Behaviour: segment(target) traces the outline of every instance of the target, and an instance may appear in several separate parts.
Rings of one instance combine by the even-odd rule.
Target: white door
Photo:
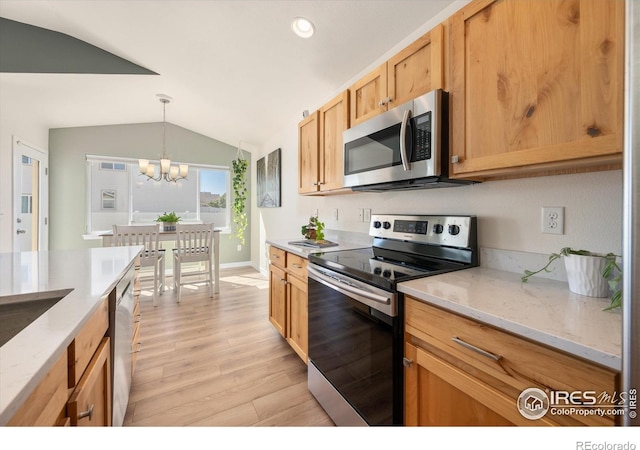
[[[48,250],[48,153],[14,136],[13,141],[13,163],[14,169],[13,192],[14,216],[13,239],[13,247],[15,252],[43,250]]]

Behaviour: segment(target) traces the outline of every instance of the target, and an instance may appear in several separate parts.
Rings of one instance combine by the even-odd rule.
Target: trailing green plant
[[[232,185],[234,196],[232,207],[233,213],[233,221],[236,225],[236,229],[234,235],[239,239],[240,243],[244,245],[245,241],[244,231],[248,225],[248,218],[246,212],[246,202],[248,191],[246,184],[246,174],[248,166],[248,161],[239,157],[232,161]]]
[[[551,253],[546,265],[535,271],[525,270],[524,274],[521,278],[521,282],[527,282],[530,277],[543,271],[548,272],[552,272],[549,268],[552,263],[563,256],[576,255],[600,257],[608,261],[602,271],[603,278],[607,279],[609,286],[613,292],[610,304],[605,310],[612,310],[621,307],[622,301],[622,272],[617,263],[617,258],[620,256],[613,253],[609,253],[605,255],[595,254],[586,250],[575,250],[569,247],[561,248],[560,253]],[[615,270],[615,277],[613,275]]]
[[[170,212],[172,213],[163,212],[165,213],[161,215],[155,220],[158,222],[167,222],[171,223],[180,221],[182,219],[181,218],[177,216],[175,212]]]
[[[301,232],[306,238],[311,239],[318,241],[323,241],[325,236],[324,237],[324,232],[325,224],[319,220],[317,216],[313,216],[309,218],[309,224],[301,226]]]

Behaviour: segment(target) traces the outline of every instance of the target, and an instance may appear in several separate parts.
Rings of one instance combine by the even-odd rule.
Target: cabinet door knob
[[[403,363],[404,367],[408,367],[407,368],[411,367],[411,366],[413,362],[412,360],[405,357],[403,357]]]
[[[455,155],[454,154],[451,158],[451,163],[453,163],[454,164],[459,162],[459,156]]]

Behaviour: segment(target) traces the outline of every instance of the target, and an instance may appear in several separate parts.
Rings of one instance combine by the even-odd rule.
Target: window
[[[174,183],[164,181],[158,182],[139,175],[137,160],[121,159],[116,161],[106,157],[87,156],[87,164],[89,199],[87,225],[87,233],[110,230],[114,224],[145,224],[155,223],[156,218],[165,212],[175,211],[183,222],[213,222],[218,228],[228,229],[230,225],[230,211],[227,200],[230,189],[230,172],[228,167],[197,165],[190,164],[188,179]]]
[[[32,198],[33,198],[31,194],[23,194],[21,197],[21,213],[24,214],[31,214],[32,212]]]
[[[127,166],[125,163],[103,162],[100,163],[100,168],[103,170],[126,171]]]
[[[102,200],[101,198],[102,204],[102,208],[103,210],[108,209],[115,209],[116,205],[116,191],[114,190],[102,190]]]

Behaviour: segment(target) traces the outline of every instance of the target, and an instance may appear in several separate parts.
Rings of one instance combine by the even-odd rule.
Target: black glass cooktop
[[[465,267],[460,264],[408,254],[383,252],[375,247],[309,254],[309,262],[317,265],[377,286],[389,290],[395,290],[395,286],[398,282],[446,272]]]

